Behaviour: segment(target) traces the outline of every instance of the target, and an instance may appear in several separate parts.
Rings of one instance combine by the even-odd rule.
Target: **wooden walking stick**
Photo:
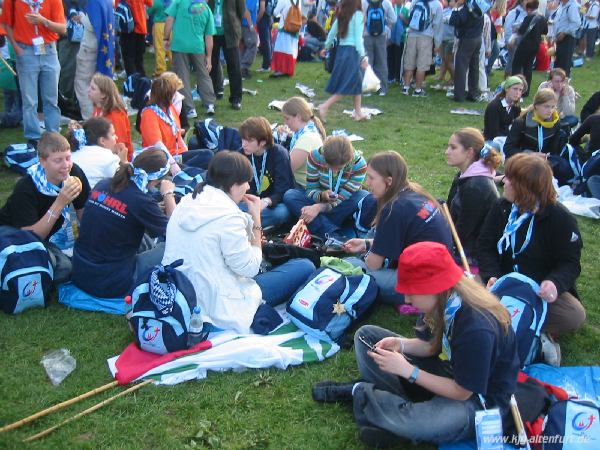
[[[12,74],[13,76],[17,76],[16,72],[15,71],[12,67],[7,61],[7,60],[0,55],[0,60]]]
[[[512,394],[510,400],[511,411],[517,432],[518,440],[518,445],[521,447],[525,446],[529,450],[530,450],[529,442],[518,406],[516,399],[516,397]]]
[[[125,390],[93,406],[71,417],[56,425],[23,440],[23,442],[30,442],[41,438],[62,426],[67,424],[79,418],[91,413],[113,401],[148,384],[153,382],[153,379],[148,379]]]
[[[82,400],[109,389],[118,385],[118,381],[114,381],[107,384],[80,395],[74,398],[65,401],[43,410],[25,418],[0,428],[0,433],[15,429],[46,415],[64,408]]]
[[[449,225],[452,234],[464,268],[466,273],[470,274],[471,273],[469,265],[463,248],[460,239],[458,235],[453,221],[448,208],[447,203],[442,203],[441,209]]]

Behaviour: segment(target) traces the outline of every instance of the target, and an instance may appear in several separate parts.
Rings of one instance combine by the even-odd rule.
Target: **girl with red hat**
[[[337,383],[328,381],[315,384],[312,389],[313,399],[322,402],[352,401],[356,420],[360,428],[360,438],[365,444],[376,447],[398,444],[403,440],[437,443],[473,439],[475,435],[475,412],[483,408],[498,408],[504,423],[510,423],[510,397],[514,393],[519,369],[515,338],[508,312],[491,293],[478,283],[464,275],[444,245],[432,242],[419,242],[406,248],[399,258],[397,291],[404,293],[406,302],[423,312],[432,334],[431,340],[405,338],[383,328],[369,325],[361,327],[355,335],[355,350],[361,380],[354,383]]]

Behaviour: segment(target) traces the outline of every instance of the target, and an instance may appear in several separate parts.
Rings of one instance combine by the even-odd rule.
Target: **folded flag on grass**
[[[319,340],[301,331],[288,321],[268,335],[240,335],[230,331],[211,332],[208,341],[203,342],[190,349],[163,355],[154,354],[142,351],[134,344],[130,344],[120,355],[108,359],[108,365],[113,377],[122,385],[138,380],[152,378],[159,384],[172,385],[190,380],[206,378],[208,370],[220,371],[275,367],[285,369],[290,365],[297,365],[310,362],[321,361],[332,356],[340,350],[337,344]]]

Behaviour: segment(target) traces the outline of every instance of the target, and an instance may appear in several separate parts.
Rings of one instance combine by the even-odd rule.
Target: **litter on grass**
[[[62,348],[48,353],[42,357],[41,361],[52,384],[56,386],[60,384],[76,367],[76,360],[70,354],[69,350]]]
[[[347,131],[344,129],[336,129],[338,130],[333,130],[330,135],[337,136],[343,136],[347,137],[350,141],[354,142],[355,141],[362,141],[365,139],[364,138],[360,136],[355,134],[351,134],[349,135]]]
[[[312,98],[315,97],[316,93],[315,93],[314,89],[311,88],[305,85],[300,83],[296,83],[295,88],[299,90],[302,94],[308,98]]]
[[[459,108],[450,110],[451,115],[452,114],[465,115],[474,115],[478,116],[483,114],[483,110],[479,110],[462,108]]]

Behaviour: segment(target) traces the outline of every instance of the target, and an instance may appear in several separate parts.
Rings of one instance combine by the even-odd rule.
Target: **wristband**
[[[58,214],[54,213],[51,208],[47,210],[46,214],[49,216],[47,220],[47,223],[51,223],[50,222],[52,218],[57,218],[58,216]]]
[[[252,229],[258,231],[260,231],[262,234],[263,228],[264,227],[258,226],[253,226]]]
[[[364,240],[365,244],[365,249],[367,253],[370,252],[371,248],[371,242],[367,239]]]
[[[411,383],[411,384],[416,382],[420,370],[416,365],[415,367],[414,365],[413,370],[409,378],[408,377],[408,382]]]
[[[168,191],[162,194],[163,198],[164,197],[168,195],[173,195],[174,197],[175,193],[174,190],[169,190],[171,191]]]

